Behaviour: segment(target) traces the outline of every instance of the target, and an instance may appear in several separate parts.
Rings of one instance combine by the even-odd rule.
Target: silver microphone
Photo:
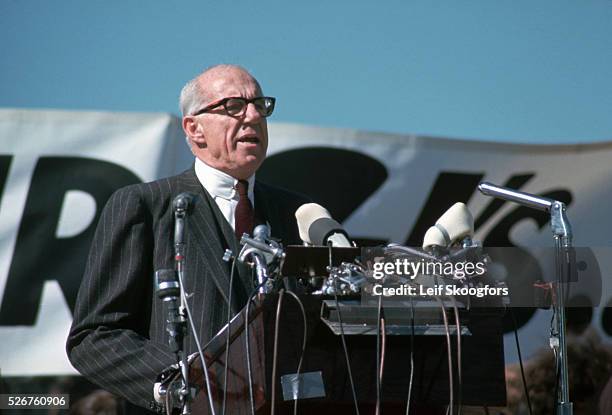
[[[538,196],[508,188],[499,186],[487,182],[483,182],[478,185],[478,190],[485,195],[495,197],[520,204],[532,208],[544,211],[549,212],[555,200],[549,198]]]

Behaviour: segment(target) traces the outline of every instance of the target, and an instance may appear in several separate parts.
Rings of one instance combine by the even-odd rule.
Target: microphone
[[[351,247],[353,246],[349,240],[347,232],[343,229],[342,225],[333,219],[327,209],[315,203],[309,203],[301,206],[296,210],[295,214],[298,226],[300,238],[305,242],[312,245],[325,245],[329,242],[335,247]]]
[[[534,195],[505,187],[499,186],[486,182],[481,182],[478,186],[478,190],[485,195],[499,198],[505,200],[517,203],[521,205],[547,212],[551,210],[555,200],[548,198]]]
[[[566,206],[563,202],[540,196],[518,191],[505,187],[499,186],[486,182],[481,182],[478,186],[478,190],[485,195],[517,203],[527,207],[544,211],[550,213],[551,217],[551,226],[554,235],[562,238],[562,244],[567,248],[571,247],[572,243],[572,229],[566,214]]]
[[[172,204],[175,215],[174,241],[176,249],[181,250],[184,243],[184,230],[185,224],[184,220],[192,205],[195,197],[192,193],[184,192],[175,197]]]
[[[439,247],[448,247],[453,243],[466,237],[471,237],[474,232],[474,220],[472,214],[464,203],[458,202],[452,206],[436,221],[435,225],[429,228],[425,234],[422,247],[426,249],[436,246]]]
[[[252,238],[245,234],[241,237],[240,244],[243,245],[239,258],[242,261],[246,260],[246,255],[250,254],[254,249],[264,254],[269,254],[270,258],[265,258],[270,262],[275,258],[284,256],[284,251],[276,241],[270,239],[270,230],[267,225],[262,224],[255,227],[253,231],[253,236]]]
[[[270,292],[270,287],[265,285],[268,278],[268,267],[275,259],[284,257],[284,252],[277,242],[270,240],[270,231],[268,226],[262,224],[255,227],[252,238],[245,234],[241,238],[242,249],[238,256],[238,260],[244,263],[251,262],[255,269],[260,294],[265,294]]]
[[[156,271],[155,272],[155,276],[156,292],[159,298],[165,302],[170,301],[177,300],[180,294],[179,283],[177,279],[175,270],[171,269],[161,269]]]
[[[253,238],[258,241],[266,243],[270,238],[270,231],[267,225],[261,224],[255,227],[253,231]]]
[[[170,348],[174,353],[178,353],[180,349],[180,345],[182,341],[183,335],[181,328],[181,320],[178,303],[180,292],[180,287],[175,270],[171,269],[160,269],[155,272],[155,283],[157,296],[166,304],[167,309],[166,330],[169,335],[168,339]]]
[[[183,214],[188,212],[191,207],[192,203],[195,198],[194,194],[187,192],[183,192],[176,196],[173,201],[173,210],[178,214]]]

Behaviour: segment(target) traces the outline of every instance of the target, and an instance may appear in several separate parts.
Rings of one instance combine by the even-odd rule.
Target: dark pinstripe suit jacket
[[[202,344],[211,338],[226,321],[229,289],[229,266],[221,260],[226,247],[238,252],[237,242],[232,229],[213,200],[199,183],[192,168],[179,175],[150,183],[132,185],[119,190],[110,198],[101,216],[91,247],[89,257],[75,307],[74,318],[66,346],[72,365],[91,381],[139,406],[155,410],[152,391],[155,378],[162,370],[175,362],[175,356],[168,350],[164,310],[161,302],[156,296],[153,284],[154,270],[173,267],[173,237],[174,217],[171,203],[178,193],[188,191],[198,195],[193,210],[186,220],[186,290],[194,294],[190,304]],[[272,235],[287,244],[300,243],[294,212],[303,203],[310,202],[305,197],[257,182],[254,189],[256,214],[270,224]],[[253,288],[250,276],[243,268],[234,282],[232,309],[237,312],[246,302],[247,293]],[[190,335],[189,353],[196,352],[195,343]]]

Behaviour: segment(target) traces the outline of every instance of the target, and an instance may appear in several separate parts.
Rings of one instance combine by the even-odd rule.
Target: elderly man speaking
[[[264,95],[258,81],[244,69],[233,65],[219,65],[208,69],[186,84],[181,93],[182,126],[195,159],[194,166],[179,175],[152,182],[125,187],[113,194],[103,211],[91,246],[90,253],[75,309],[74,321],[67,342],[67,351],[73,365],[92,382],[142,408],[160,410],[153,397],[153,385],[157,375],[175,362],[175,355],[169,350],[162,301],[156,297],[153,281],[154,270],[174,268],[172,200],[183,191],[197,194],[185,234],[186,250],[186,290],[193,294],[190,305],[200,340],[205,343],[223,326],[229,309],[236,312],[244,306],[253,287],[250,275],[242,271],[230,288],[228,265],[221,260],[226,247],[237,253],[239,246],[237,235],[251,231],[256,223],[268,223],[273,236],[287,243],[299,243],[298,229],[293,215],[298,206],[310,201],[303,196],[255,181],[255,173],[265,159],[268,142],[267,118],[274,111],[275,99]],[[190,354],[197,350],[191,335],[187,349]],[[232,289],[232,304],[228,303]]]

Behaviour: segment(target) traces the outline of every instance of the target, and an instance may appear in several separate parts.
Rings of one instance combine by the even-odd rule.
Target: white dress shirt
[[[212,168],[197,158],[195,160],[195,172],[199,181],[211,196],[230,225],[235,231],[235,212],[239,197],[236,187],[238,180],[223,172]],[[249,184],[248,191],[248,196],[254,209],[254,186],[255,176],[253,175],[247,180]]]

